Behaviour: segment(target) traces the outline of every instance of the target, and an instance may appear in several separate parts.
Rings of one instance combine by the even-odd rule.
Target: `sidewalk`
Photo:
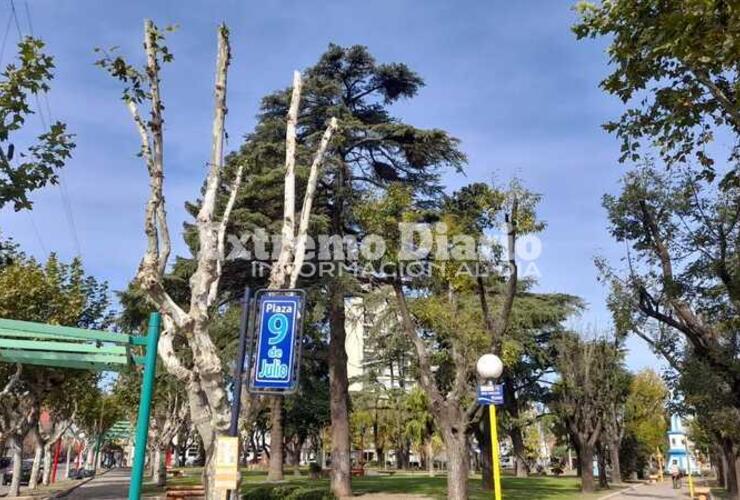
[[[131,472],[131,468],[116,468],[109,471],[82,485],[63,498],[73,500],[95,500],[99,499],[112,500],[126,500],[128,497],[128,491]]]
[[[662,483],[650,484],[645,484],[639,485],[632,489],[612,495],[608,495],[599,499],[602,500],[608,498],[608,500],[634,500],[638,499],[645,500],[688,499],[688,488],[685,480],[682,489],[673,489],[671,481],[667,480]]]

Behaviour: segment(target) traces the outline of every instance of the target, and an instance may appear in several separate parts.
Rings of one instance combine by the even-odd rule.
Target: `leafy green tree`
[[[740,452],[736,434],[724,429],[740,429],[740,366],[738,346],[740,301],[740,260],[737,243],[740,238],[740,188],[731,186],[721,189],[716,182],[703,181],[695,170],[686,166],[684,174],[667,173],[648,162],[624,176],[621,194],[604,196],[604,205],[608,212],[611,233],[616,240],[630,245],[626,269],[615,269],[603,260],[597,262],[611,290],[609,305],[614,315],[617,329],[621,334],[634,333],[646,341],[655,351],[666,359],[677,375],[675,388],[683,397],[685,411],[715,415],[717,438],[724,442],[728,463],[734,463]],[[736,466],[728,469],[729,484],[733,493],[740,489],[740,469]]]
[[[79,259],[75,259],[69,264],[62,263],[52,254],[44,265],[17,253],[12,261],[0,269],[0,317],[86,328],[104,329],[111,324],[107,285],[86,274]],[[14,463],[14,479],[10,488],[11,495],[18,495],[21,460],[21,444],[29,431],[37,432],[41,409],[47,409],[55,420],[68,420],[74,412],[75,401],[85,398],[95,390],[97,378],[85,372],[81,374],[74,370],[50,368],[27,365],[17,370],[12,387],[0,398],[0,433],[7,441],[13,451]],[[35,484],[44,449],[43,444],[37,449],[33,477]],[[3,370],[8,370],[8,365],[1,365]]]
[[[458,149],[458,141],[440,129],[419,129],[390,114],[393,103],[416,96],[424,81],[403,63],[378,63],[364,46],[356,46],[345,48],[332,44],[317,63],[304,71],[303,104],[297,123],[298,138],[296,174],[300,190],[304,188],[311,151],[323,133],[325,124],[330,117],[336,117],[342,125],[333,144],[327,152],[326,168],[319,182],[311,232],[343,236],[364,233],[364,228],[357,223],[352,207],[372,193],[385,191],[392,183],[408,184],[431,198],[440,194],[439,173],[446,168],[460,169],[466,158]],[[229,232],[240,236],[261,227],[271,234],[279,234],[277,221],[281,220],[280,173],[284,159],[286,118],[292,89],[283,89],[263,98],[258,124],[239,152],[230,159],[227,169],[236,170],[238,164],[243,164],[252,181],[243,187],[237,197]],[[304,280],[302,287],[315,286],[324,291],[325,320],[329,330],[329,367],[332,416],[332,489],[337,496],[350,495],[350,439],[344,320],[344,296],[357,288],[355,281],[335,271],[330,277],[320,280]],[[234,288],[259,279],[253,275],[251,263],[237,260],[226,264],[220,290],[221,297],[234,297]],[[342,257],[332,263],[337,269],[348,262]],[[224,200],[229,196],[224,188],[220,194]]]
[[[630,386],[630,391],[625,403],[624,426],[625,437],[620,454],[624,467],[624,472],[630,475],[642,475],[644,471],[658,451],[662,452],[665,448],[668,417],[666,410],[668,390],[664,382],[659,375],[649,368],[634,374]]]
[[[573,29],[579,39],[604,37],[609,39],[608,54],[613,72],[600,83],[605,91],[618,97],[631,107],[616,121],[608,122],[604,127],[622,140],[622,160],[638,160],[654,144],[667,165],[679,167],[693,157],[702,165],[702,176],[710,180],[715,176],[715,161],[708,152],[710,142],[729,132],[731,147],[729,161],[735,167],[725,172],[722,187],[738,186],[738,162],[740,150],[740,75],[737,62],[740,58],[740,13],[735,2],[724,0],[688,0],[672,2],[657,0],[614,0],[595,3],[582,1],[576,5],[581,18]]]
[[[16,151],[15,136],[24,126],[29,115],[33,113],[29,101],[31,95],[37,95],[49,91],[49,84],[53,77],[54,62],[52,57],[44,53],[44,43],[38,39],[27,37],[18,43],[18,61],[7,66],[0,78],[0,209],[10,202],[16,211],[31,208],[32,203],[28,198],[29,193],[50,183],[54,184],[58,181],[57,172],[71,155],[75,145],[72,141],[72,136],[67,133],[65,124],[58,121],[52,124],[24,152]]]
[[[406,399],[404,407],[407,418],[405,425],[404,434],[408,437],[418,450],[422,451],[419,455],[424,457],[429,476],[434,476],[434,447],[433,443],[436,430],[433,416],[429,410],[429,405],[427,397],[423,390],[418,387],[414,387],[409,393]]]
[[[564,333],[559,336],[556,345],[555,365],[560,377],[553,390],[553,398],[550,405],[563,422],[576,446],[581,469],[581,491],[586,492],[593,492],[595,488],[592,465],[596,448],[605,430],[605,421],[611,404],[621,389],[619,381],[623,365],[623,353],[613,344],[604,339],[592,340],[585,340],[573,333]]]

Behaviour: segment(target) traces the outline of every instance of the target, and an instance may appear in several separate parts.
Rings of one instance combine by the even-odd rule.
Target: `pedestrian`
[[[675,462],[671,464],[669,471],[671,475],[672,481],[673,489],[680,489],[681,485],[680,484],[680,471],[678,466]]]

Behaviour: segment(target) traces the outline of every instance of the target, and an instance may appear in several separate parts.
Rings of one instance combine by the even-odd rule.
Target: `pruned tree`
[[[567,333],[561,335],[556,345],[557,351],[555,362],[560,378],[554,389],[553,401],[549,403],[565,424],[577,448],[581,474],[581,492],[594,492],[595,486],[592,465],[597,445],[605,432],[605,422],[609,405],[615,398],[616,385],[611,382],[622,369],[622,361],[623,355],[615,345],[603,339],[583,340],[577,334]]]
[[[735,495],[740,489],[740,435],[725,429],[740,429],[740,378],[738,314],[740,310],[740,262],[737,243],[740,237],[740,188],[729,186],[721,189],[717,183],[704,182],[696,169],[686,167],[680,175],[663,172],[649,162],[624,176],[621,194],[604,196],[604,205],[608,212],[611,232],[616,239],[629,245],[625,269],[617,269],[601,258],[597,263],[604,279],[611,288],[609,306],[620,334],[637,334],[665,359],[679,376],[675,388],[683,397],[687,411],[717,414],[718,431],[725,444],[728,463],[736,465],[728,469],[730,491]]]
[[[160,88],[160,64],[172,61],[172,55],[164,44],[164,32],[146,20],[144,42],[146,61],[144,69],[140,70],[117,57],[104,53],[98,64],[124,84],[123,96],[141,140],[141,155],[149,173],[150,193],[146,208],[144,225],[147,238],[147,248],[137,272],[136,282],[163,316],[165,327],[160,338],[159,353],[167,371],[185,384],[192,421],[198,430],[206,450],[206,465],[204,475],[207,498],[215,498],[213,460],[216,438],[228,430],[230,410],[223,365],[216,345],[209,334],[209,326],[216,302],[223,265],[225,240],[230,214],[242,181],[243,165],[239,166],[230,182],[228,201],[218,217],[218,191],[224,183],[224,147],[228,69],[231,59],[228,28],[223,24],[218,28],[211,152],[202,197],[196,218],[197,252],[195,267],[189,281],[189,297],[178,303],[167,291],[164,283],[171,247],[163,190],[164,176],[164,110]],[[302,263],[303,255],[294,251],[304,238],[300,233],[308,229],[302,220],[297,233],[295,229],[294,149],[287,147],[286,151],[284,236],[290,236],[283,243],[281,265],[276,272],[274,283],[288,283],[296,263]],[[190,364],[177,354],[176,338],[189,353]],[[331,120],[325,138],[327,144],[337,124],[335,120]],[[324,152],[319,148],[313,168],[319,170]],[[141,106],[148,106],[149,120],[144,119],[140,110]],[[304,199],[304,209],[310,213],[312,197]],[[289,126],[288,136],[295,137]]]

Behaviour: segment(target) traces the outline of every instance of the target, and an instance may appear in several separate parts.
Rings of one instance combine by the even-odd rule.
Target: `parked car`
[[[21,468],[21,475],[20,484],[29,484],[31,473],[33,465],[33,459],[27,459],[22,461]],[[8,485],[11,483],[13,476],[13,465],[11,460],[9,464],[2,469],[2,485]],[[43,470],[42,466],[39,470],[39,477],[43,475]]]
[[[70,469],[68,477],[71,479],[75,479],[79,480],[90,477],[94,476],[94,470],[88,469],[81,467],[77,469]]]

